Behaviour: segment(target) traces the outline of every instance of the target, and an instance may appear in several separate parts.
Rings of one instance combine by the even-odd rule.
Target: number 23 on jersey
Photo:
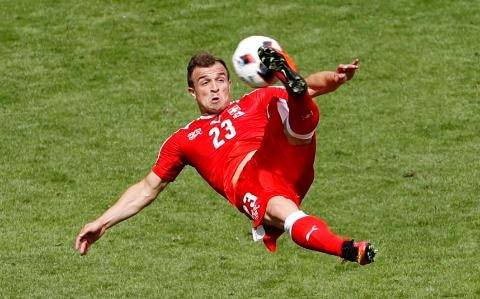
[[[225,144],[226,140],[230,140],[236,136],[236,133],[235,128],[232,123],[231,120],[227,119],[220,123],[220,127],[212,127],[209,132],[209,136],[213,136],[212,142],[215,149],[219,148]]]

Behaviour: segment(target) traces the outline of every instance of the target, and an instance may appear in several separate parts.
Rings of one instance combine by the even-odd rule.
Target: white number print
[[[220,128],[216,127],[211,128],[209,132],[209,136],[213,136],[213,144],[215,149],[217,149],[221,147],[221,146],[225,144],[225,140],[229,140],[236,136],[236,132],[232,122],[228,119],[221,122],[220,126],[222,130],[227,132],[225,134],[222,139],[221,136],[221,132]]]
[[[257,201],[258,197],[248,192],[244,195],[243,201],[244,203],[243,208],[245,212],[249,215],[250,215],[253,220],[257,220],[259,216],[259,214],[258,210],[260,209],[260,205],[257,205]]]
[[[222,146],[225,142],[225,140],[221,139],[219,139],[220,135],[220,129],[217,127],[213,127],[209,132],[209,136],[214,136],[213,139],[213,144],[215,148],[216,149],[217,149]]]

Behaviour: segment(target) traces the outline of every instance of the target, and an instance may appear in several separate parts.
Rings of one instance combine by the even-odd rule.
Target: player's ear
[[[189,94],[193,97],[196,98],[196,93],[194,88],[193,87],[189,87],[188,90]]]

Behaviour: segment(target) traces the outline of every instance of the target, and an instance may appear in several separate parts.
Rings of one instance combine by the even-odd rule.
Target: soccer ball
[[[254,88],[267,86],[273,84],[277,80],[273,73],[269,72],[263,64],[262,64],[258,55],[258,49],[262,46],[269,46],[281,51],[282,50],[277,41],[269,37],[261,36],[251,36],[240,41],[232,57],[232,61],[234,70],[238,77],[248,85]]]

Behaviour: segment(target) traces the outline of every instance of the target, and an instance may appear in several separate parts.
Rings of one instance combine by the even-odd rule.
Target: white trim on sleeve
[[[309,133],[305,134],[299,134],[294,132],[291,128],[288,119],[289,114],[289,110],[287,102],[287,100],[280,98],[278,102],[277,103],[277,109],[279,113],[285,128],[290,136],[294,137],[295,138],[304,140],[308,140],[312,138],[315,132],[315,130]]]

